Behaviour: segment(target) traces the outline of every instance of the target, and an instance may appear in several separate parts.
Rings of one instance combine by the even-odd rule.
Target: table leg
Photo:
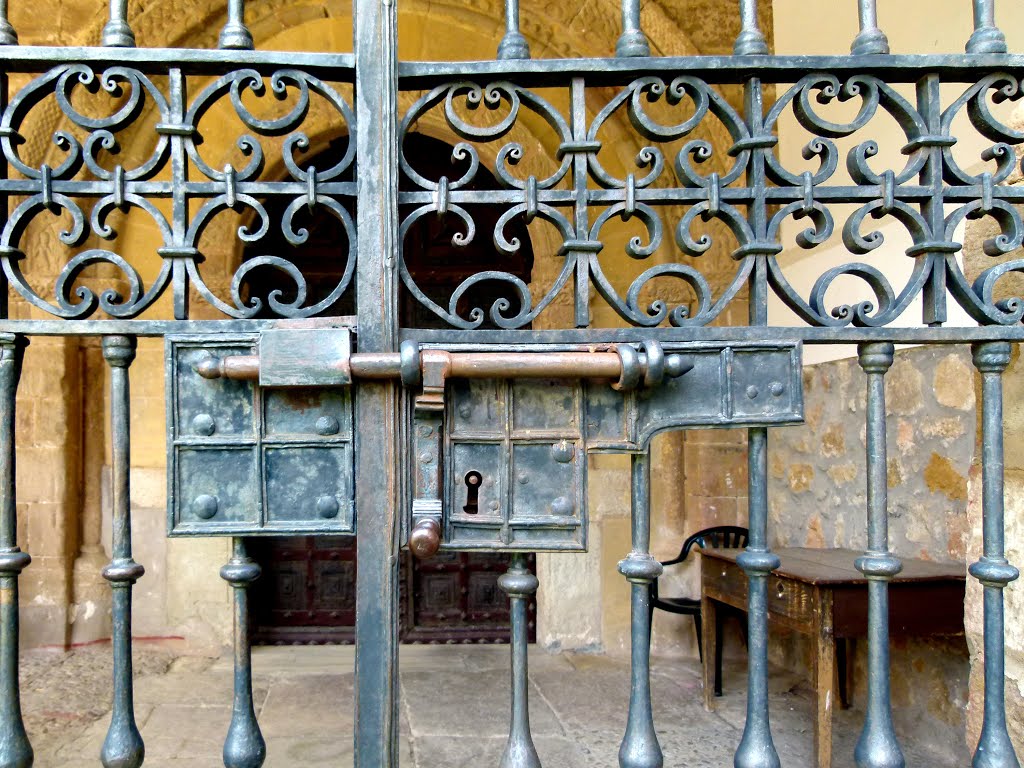
[[[833,630],[832,603],[832,593],[828,590],[817,590],[818,597],[812,638],[815,644],[813,664],[813,683],[815,695],[815,721],[814,742],[815,764],[816,768],[831,768],[832,736],[832,717],[835,676],[835,640]]]
[[[714,601],[703,595],[701,601],[703,658],[702,662],[704,702],[706,710],[711,711],[713,707],[714,673],[714,658],[717,641],[717,625],[716,616],[718,609]]]

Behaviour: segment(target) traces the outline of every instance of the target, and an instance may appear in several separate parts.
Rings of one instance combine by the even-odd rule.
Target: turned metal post
[[[228,0],[227,10],[229,18],[220,33],[218,46],[223,49],[234,49],[251,50],[254,46],[253,36],[244,23],[244,0]]]
[[[771,735],[768,696],[768,621],[767,612],[768,576],[780,563],[778,556],[769,551],[767,541],[768,494],[767,483],[767,428],[760,427],[748,429],[749,505],[749,538],[747,548],[737,558],[737,563],[748,576],[748,674],[746,719],[743,734],[734,759],[735,768],[780,768],[780,761]]]
[[[616,43],[616,57],[639,57],[650,56],[650,48],[649,43],[641,28],[640,17],[640,0],[622,0],[621,10],[622,26],[622,31]]]
[[[740,0],[741,30],[734,45],[734,55],[762,55],[769,53],[766,39],[759,26],[758,15],[758,5],[757,0]]]
[[[984,590],[984,705],[982,730],[972,764],[973,768],[1020,768],[1007,728],[1005,705],[1004,588],[1019,576],[1019,569],[1009,564],[1005,556],[1004,517],[1003,394],[1002,375],[1010,361],[1010,345],[1006,342],[985,342],[973,345],[973,363],[982,375],[982,475],[983,555],[969,567],[970,574],[982,583]]]
[[[102,31],[101,38],[101,45],[108,47],[134,47],[136,42],[134,33],[127,21],[127,0],[110,0],[109,9],[109,18]]]
[[[111,721],[101,752],[101,760],[105,768],[140,768],[144,759],[144,744],[136,724],[133,697],[132,630],[132,586],[144,574],[144,568],[132,559],[130,492],[130,401],[129,368],[136,355],[135,337],[111,336],[102,339],[102,353],[110,368],[110,393],[112,452],[111,482],[112,488],[112,560],[103,570],[103,575],[111,584],[112,596],[113,698]]]
[[[874,54],[888,54],[890,51],[887,37],[878,26],[876,0],[858,0],[858,6],[860,30],[851,47],[851,53],[855,55]]]
[[[889,552],[888,539],[887,468],[885,375],[894,361],[894,347],[891,342],[861,344],[858,349],[860,365],[867,375],[866,457],[867,469],[867,551],[854,563],[868,580],[868,693],[867,710],[863,729],[855,749],[855,761],[858,768],[904,768],[905,760],[894,731],[891,711],[890,692],[888,582],[903,569],[901,562]]]
[[[1005,37],[1001,30],[995,25],[995,0],[973,0],[974,30],[966,46],[966,52],[971,54],[998,53],[1007,53],[1008,49]]]
[[[7,0],[0,0],[0,45],[16,45],[18,42],[18,37],[16,31],[10,23],[8,17],[8,4]]]
[[[649,584],[661,575],[663,566],[649,553],[650,533],[650,453],[640,453],[631,455],[631,523],[632,549],[628,556],[618,564],[618,569],[631,584],[631,689],[626,730],[619,752],[619,768],[662,768],[663,754],[654,728],[650,686],[650,630],[651,618]]]
[[[223,761],[226,768],[261,768],[266,756],[266,746],[255,713],[252,689],[251,645],[248,606],[248,588],[261,574],[261,567],[248,557],[243,538],[232,538],[232,558],[220,569],[220,576],[232,586],[234,594],[234,687],[232,717],[223,749]]]
[[[509,736],[500,763],[500,768],[542,768],[532,739],[529,717],[528,684],[528,659],[527,655],[529,630],[528,605],[531,598],[537,591],[539,582],[536,576],[528,570],[525,554],[517,553],[512,556],[509,568],[498,580],[498,586],[509,596],[511,617],[511,720]]]
[[[16,390],[20,376],[25,338],[4,332],[0,337],[0,768],[29,768],[33,763],[34,755],[24,727],[20,701],[19,670],[19,617],[18,578],[23,569],[31,562],[31,557],[17,546],[15,443]]]
[[[498,60],[515,59],[529,59],[531,55],[528,42],[520,30],[520,23],[519,0],[505,0],[505,11],[506,31],[498,47],[497,56]]]

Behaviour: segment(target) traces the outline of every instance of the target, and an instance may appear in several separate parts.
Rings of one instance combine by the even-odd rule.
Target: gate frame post
[[[398,765],[398,599],[400,530],[397,437],[399,425],[397,384],[390,382],[364,382],[354,389],[356,422],[355,481],[357,568],[354,760],[354,768],[391,768]],[[358,344],[361,352],[391,352],[397,350],[397,272],[399,241],[397,196],[398,164],[397,8],[394,0],[354,0],[354,32],[357,189],[356,291]]]

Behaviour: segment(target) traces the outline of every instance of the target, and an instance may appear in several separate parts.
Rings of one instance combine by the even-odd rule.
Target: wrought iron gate
[[[996,282],[1024,264],[1003,260],[970,282],[957,259],[956,227],[967,218],[992,217],[1002,230],[985,248],[995,257],[1021,247],[1024,188],[1008,184],[1024,133],[1005,124],[995,106],[1022,97],[1024,57],[1008,54],[990,0],[974,0],[975,28],[965,55],[895,56],[875,23],[875,0],[858,0],[861,28],[847,57],[773,57],[758,26],[756,0],[741,0],[742,29],[731,57],[650,58],[637,0],[625,0],[615,59],[533,60],[519,28],[517,0],[506,0],[507,33],[493,62],[398,62],[395,3],[354,0],[354,54],[255,52],[239,0],[230,0],[219,50],[136,49],[125,0],[113,0],[98,48],[19,47],[11,25],[0,22],[2,118],[0,122],[3,296],[0,348],[0,766],[30,766],[33,755],[21,721],[18,684],[18,577],[31,558],[17,546],[14,406],[23,348],[32,336],[100,335],[111,376],[114,510],[113,559],[103,573],[113,588],[115,704],[102,765],[139,766],[145,751],[132,713],[131,590],[144,568],[132,559],[129,475],[129,377],[138,336],[166,338],[169,534],[233,536],[233,556],[220,572],[235,594],[235,706],[223,760],[230,767],[259,767],[266,751],[252,707],[247,589],[260,572],[246,554],[243,536],[356,533],[358,542],[356,766],[395,766],[398,552],[404,545],[423,558],[443,547],[515,552],[580,551],[587,547],[587,455],[598,450],[632,456],[632,546],[619,568],[632,587],[632,684],[620,766],[650,768],[663,763],[650,705],[648,585],[661,569],[650,553],[649,442],[658,431],[698,426],[749,428],[750,544],[740,561],[750,580],[748,713],[734,764],[747,768],[780,766],[770,733],[767,691],[767,576],[779,562],[767,545],[767,456],[769,427],[802,421],[801,351],[804,344],[856,343],[867,383],[868,542],[857,567],[871,580],[870,703],[856,763],[871,768],[904,764],[890,718],[886,582],[901,569],[887,542],[884,378],[897,343],[970,344],[983,381],[984,555],[969,570],[985,587],[985,721],[974,764],[986,768],[1019,767],[1008,737],[1003,698],[1003,588],[1019,574],[1003,556],[1002,375],[1023,332],[1024,301],[1001,298]],[[516,274],[489,268],[466,279],[444,303],[418,285],[403,259],[403,238],[418,220],[434,215],[460,222],[453,244],[484,236],[506,255],[520,247],[510,228],[540,221],[554,231],[563,267],[540,297]],[[302,271],[277,253],[248,259],[222,281],[204,266],[203,235],[224,210],[245,213],[236,239],[256,243],[274,226],[292,246],[304,242],[303,211],[328,210],[348,236],[339,246],[340,280],[326,295],[310,295]],[[835,207],[853,206],[842,233],[849,254],[869,254],[882,243],[870,222],[890,216],[909,232],[913,275],[896,288],[876,265],[852,260],[823,272],[807,297],[791,284],[778,260],[784,219],[806,220],[797,244],[811,250],[833,236]],[[530,737],[526,679],[526,601],[539,585],[518,556],[500,584],[512,602],[513,708],[505,767],[540,765]],[[628,240],[625,253],[642,263],[659,250],[670,225],[679,251],[624,285],[605,268],[603,229],[611,220],[637,221],[645,235]],[[455,141],[452,176],[426,178],[404,157],[404,140],[430,112]],[[845,157],[850,183],[841,182],[837,143],[885,114],[905,133],[903,167],[878,169],[873,141],[862,141]],[[646,144],[631,173],[615,176],[602,163],[603,126],[623,116]],[[732,275],[715,287],[699,269],[711,238],[693,231],[715,221],[736,240]],[[149,217],[159,236],[158,266],[145,273],[135,244],[118,239],[116,226],[131,211]],[[812,135],[804,154],[819,167],[799,172],[783,166],[775,150],[784,113]],[[983,173],[965,170],[953,151],[960,114],[991,144]],[[533,120],[555,136],[547,172],[531,173],[515,131]],[[203,155],[204,120],[238,120],[237,153],[223,165]],[[336,165],[317,169],[300,159],[322,127],[348,141]],[[397,309],[401,290],[445,323],[442,331],[400,327]],[[50,292],[32,270],[46,236],[68,248]],[[826,297],[839,277],[859,277],[873,299],[832,308]],[[60,111],[56,162],[38,148],[36,110]],[[277,269],[280,288],[261,298],[246,288],[251,271]],[[768,325],[769,296],[778,297],[805,324],[782,328]],[[565,328],[537,329],[532,325],[564,299],[572,317]],[[119,138],[144,131],[146,156],[125,164]],[[823,104],[857,103],[856,115],[840,124],[818,114]],[[474,213],[486,205],[501,211],[493,232],[476,232]],[[946,329],[948,303],[960,305],[979,326]],[[501,284],[508,295],[482,307],[473,292],[486,282]],[[665,279],[684,283],[692,298],[682,303],[661,297]],[[749,323],[722,325],[725,311],[746,300]],[[683,120],[667,125],[656,114],[661,105],[686,108]],[[616,328],[592,320],[595,302],[617,315]],[[896,327],[919,298],[924,312],[914,327]],[[704,130],[715,119],[729,144],[715,147]],[[269,221],[264,200],[287,201],[280,221]],[[742,87],[742,110],[721,95],[722,86]],[[491,163],[495,185],[478,184],[479,163]],[[38,225],[48,215],[64,217],[60,233]],[[264,172],[271,153],[279,154],[277,178]],[[285,106],[276,113],[261,106],[271,93]],[[916,86],[916,101],[900,95],[898,83]],[[347,300],[355,314],[336,316]]]

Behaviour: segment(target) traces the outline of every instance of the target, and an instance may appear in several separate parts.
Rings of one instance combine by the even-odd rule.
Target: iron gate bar
[[[133,584],[145,574],[143,566],[135,562],[132,555],[130,476],[130,394],[129,369],[136,356],[136,339],[130,336],[107,336],[102,339],[102,352],[110,370],[110,385],[112,456],[111,473],[112,499],[112,530],[111,561],[103,570],[102,575],[110,583],[112,591],[112,610],[113,700],[110,726],[101,750],[101,760],[104,768],[140,768],[144,759],[144,744],[135,721],[133,689],[132,638],[132,600]]]
[[[869,617],[868,690],[867,710],[863,729],[855,749],[855,758],[858,768],[904,768],[905,760],[895,734],[891,713],[890,680],[888,582],[902,570],[902,563],[889,551],[888,532],[888,467],[886,433],[885,376],[894,362],[894,344],[887,342],[860,345],[858,349],[859,363],[866,375],[867,400],[866,417],[867,515],[867,552],[854,563],[868,580]]]
[[[500,768],[542,768],[534,745],[530,728],[529,705],[528,646],[529,641],[528,608],[540,585],[537,577],[529,571],[526,554],[514,553],[508,569],[498,580],[498,587],[508,595],[511,605],[511,636],[510,640],[511,668],[511,704],[510,731],[500,762]]]
[[[17,547],[16,471],[15,433],[16,415],[16,394],[21,373],[24,348],[28,342],[21,335],[0,333],[0,764],[7,768],[29,768],[33,762],[33,751],[24,727],[20,699],[19,670],[19,614],[18,581],[20,574],[31,562],[31,556]]]

